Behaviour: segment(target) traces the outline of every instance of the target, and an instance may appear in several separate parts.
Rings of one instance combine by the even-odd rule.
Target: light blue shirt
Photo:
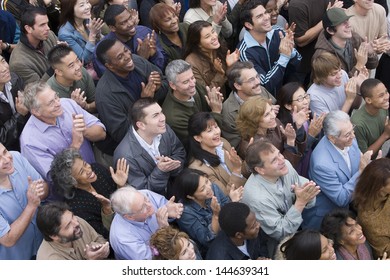
[[[19,152],[11,151],[11,155],[13,156],[14,172],[9,176],[12,186],[12,190],[0,188],[0,237],[5,236],[10,230],[10,226],[14,221],[18,219],[26,207],[28,202],[26,193],[28,188],[28,181],[27,177],[30,176],[33,181],[42,178],[39,174]],[[7,247],[0,245],[0,260],[28,260],[35,256],[42,241],[42,236],[36,225],[36,217],[34,216],[26,229],[13,247]]]

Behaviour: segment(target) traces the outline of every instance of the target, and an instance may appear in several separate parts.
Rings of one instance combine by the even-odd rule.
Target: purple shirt
[[[55,155],[64,149],[69,148],[72,142],[72,136],[73,118],[72,114],[83,114],[86,127],[90,127],[94,125],[99,125],[105,129],[105,127],[98,118],[84,110],[74,101],[72,99],[64,98],[60,99],[63,110],[63,114],[57,118],[57,125],[50,125],[41,121],[32,114],[24,128],[20,138],[21,150],[22,154],[41,175],[47,181],[47,174],[50,169],[51,163]],[[94,155],[91,144],[85,137],[80,149],[80,153],[85,161],[89,163],[95,162]]]
[[[110,244],[114,250],[116,259],[129,260],[148,260],[152,259],[152,253],[149,244],[150,237],[159,227],[157,222],[156,213],[155,213],[144,222],[139,222],[126,219],[117,213],[112,222],[110,229]],[[148,197],[156,212],[158,208],[162,207],[169,201],[163,196],[148,190],[139,190],[139,192]]]

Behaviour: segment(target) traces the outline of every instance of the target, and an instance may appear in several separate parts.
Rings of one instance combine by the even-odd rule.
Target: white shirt
[[[155,137],[153,140],[152,144],[150,145],[140,136],[134,128],[132,125],[132,129],[135,136],[137,140],[143,149],[145,149],[155,162],[157,165],[158,160],[155,158],[160,156],[159,148],[160,142],[162,136],[161,134]]]

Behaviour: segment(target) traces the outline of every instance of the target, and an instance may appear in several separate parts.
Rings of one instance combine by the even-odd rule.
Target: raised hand
[[[293,110],[292,115],[293,120],[296,125],[297,129],[298,129],[309,119],[310,111],[311,110],[303,109],[299,111],[297,110],[297,106],[294,106]]]
[[[320,193],[320,187],[316,185],[313,181],[310,181],[301,186],[296,185],[298,184],[294,184],[293,183],[292,188],[296,196],[296,201],[295,205],[302,209],[306,206],[307,203],[311,201],[314,197]]]
[[[222,24],[220,23],[226,19],[227,9],[227,3],[226,1],[223,5],[218,8],[213,16],[213,22],[214,22],[219,25]]]
[[[44,181],[41,179],[35,180],[33,181],[30,176],[27,177],[28,181],[27,198],[28,204],[32,205],[33,207],[37,207],[39,206],[41,202],[41,198],[44,194],[45,193],[44,186]]]
[[[231,67],[235,62],[239,61],[239,59],[240,53],[238,49],[234,49],[236,50],[232,53],[228,49],[226,56],[226,61],[227,67]]]
[[[225,74],[225,70],[223,68],[222,62],[220,58],[215,58],[213,62],[213,63],[215,70],[223,75]]]
[[[294,47],[294,37],[292,32],[286,32],[286,35],[283,35],[282,31],[279,31],[279,35],[281,40],[280,42],[279,49],[280,54],[282,54],[288,57],[291,57],[291,54]]]
[[[343,7],[343,1],[336,0],[333,4],[332,6],[331,0],[328,4],[327,9],[328,10],[331,8],[336,8],[334,7],[341,8]]]
[[[230,150],[231,151],[226,151],[228,157],[232,164],[232,172],[233,172],[237,174],[241,174],[242,160],[239,155],[238,155],[236,150],[235,150],[233,146]]]
[[[139,38],[137,38],[138,45],[137,50],[137,54],[144,58],[148,60],[148,59],[156,53],[156,38],[154,30],[153,29],[152,33],[147,34],[146,37],[142,40]]]
[[[206,86],[207,94],[205,97],[207,103],[211,109],[211,111],[217,113],[221,113],[222,109],[223,98],[223,94],[219,91],[220,89],[220,87],[212,87],[211,90],[209,86]]]
[[[312,120],[311,121],[308,130],[308,134],[313,137],[315,138],[321,131],[323,126],[323,122],[326,115],[326,113],[321,113],[320,117],[319,115],[318,117],[316,114],[315,112]]]
[[[84,94],[86,93],[83,90],[82,92],[80,88],[76,88],[71,94],[71,99],[73,100],[84,109],[86,109],[87,105],[86,98]]]
[[[161,207],[156,211],[156,216],[157,222],[159,226],[159,228],[161,228],[169,226],[168,219],[168,210],[166,206],[165,205]]]
[[[357,80],[354,78],[350,78],[352,79],[349,79],[345,86],[345,89],[346,99],[351,100],[353,101],[355,98],[357,94]]]
[[[230,189],[229,196],[232,202],[238,202],[242,199],[244,188],[245,187],[241,186],[237,188],[236,189],[234,184],[232,184]]]
[[[168,213],[168,217],[171,218],[179,219],[183,213],[184,207],[182,203],[175,203],[175,196],[172,196],[165,206],[166,206]]]
[[[27,108],[24,104],[24,97],[22,92],[18,91],[18,95],[19,96],[15,97],[15,108],[18,113],[23,116],[26,116],[28,113],[29,112]]]
[[[213,213],[213,215],[218,215],[220,211],[220,205],[216,197],[214,195],[211,200],[210,206]]]
[[[87,25],[88,30],[89,28],[89,41],[95,42],[96,38],[100,36],[100,32],[103,25],[104,25],[104,21],[100,18],[94,18],[90,20],[90,21]]]
[[[287,123],[284,129],[282,125],[280,127],[282,133],[286,136],[287,140],[286,141],[287,145],[294,147],[295,145],[296,134],[295,130],[292,125],[293,124]]]
[[[360,173],[363,172],[364,168],[371,162],[371,158],[373,154],[373,151],[371,150],[369,150],[364,153],[365,154],[361,153],[361,155],[359,165],[359,169]]]
[[[356,64],[356,68],[359,70],[363,68],[366,64],[368,60],[368,47],[366,41],[364,42],[362,42],[359,47],[358,50],[354,49],[354,52],[357,63]],[[366,39],[367,41],[367,36]]]
[[[129,170],[129,165],[124,157],[117,160],[117,162],[116,173],[114,170],[111,166],[109,167],[111,175],[111,176],[114,181],[119,187],[123,187],[126,183],[128,178]]]
[[[86,124],[85,126],[84,118],[83,114],[77,114],[79,115],[72,114],[73,118],[72,137],[72,142],[71,147],[78,149],[80,148],[84,140],[84,133],[86,129]]]
[[[156,90],[157,88],[156,84],[155,84],[150,76],[149,75],[149,79],[147,85],[146,83],[146,86],[144,82],[141,82],[142,91],[141,92],[141,97],[148,97],[153,98]]]
[[[92,196],[93,194],[97,200],[101,203],[103,212],[104,214],[109,215],[113,213],[113,211],[111,207],[111,203],[110,199],[109,199],[102,195],[97,193],[98,192],[92,192]]]

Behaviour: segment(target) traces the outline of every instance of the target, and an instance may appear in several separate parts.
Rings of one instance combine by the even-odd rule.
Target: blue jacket
[[[68,43],[69,47],[71,47],[81,61],[83,59],[84,65],[92,60],[93,54],[95,48],[95,44],[85,40],[85,38],[75,29],[73,25],[68,22],[59,28],[58,37],[59,41],[64,41]],[[88,30],[87,31],[89,34]]]
[[[266,43],[268,50],[257,42],[248,31],[245,31],[243,40],[239,44],[238,48],[240,52],[240,61],[250,61],[253,63],[256,70],[260,76],[260,82],[268,91],[276,97],[276,94],[284,83],[284,81],[288,81],[289,77],[299,65],[302,58],[300,54],[294,48],[290,57],[284,55],[279,53],[280,38],[279,31],[284,32],[280,29],[273,29],[267,33],[266,39]]]
[[[360,174],[359,170],[360,152],[356,140],[353,140],[353,143],[348,152],[351,164],[351,173],[346,163],[342,156],[331,143],[325,135],[320,141],[314,150],[311,156],[309,171],[309,178],[319,185],[321,191],[316,197],[316,203],[314,207],[310,209],[305,209],[302,215],[303,219],[302,227],[305,228],[319,229],[324,216],[334,208],[348,208],[351,201],[353,192],[355,188],[356,182]]]

